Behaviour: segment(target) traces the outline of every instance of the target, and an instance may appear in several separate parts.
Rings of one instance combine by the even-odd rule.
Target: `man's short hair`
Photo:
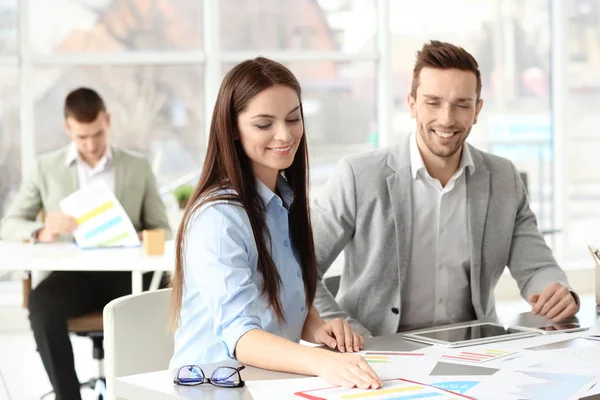
[[[464,71],[469,71],[474,73],[477,81],[477,100],[481,95],[482,82],[478,64],[474,57],[467,51],[463,48],[452,44],[435,40],[433,40],[423,45],[421,50],[417,52],[416,60],[413,72],[413,77],[411,91],[411,95],[416,99],[416,93],[419,82],[420,73],[423,68],[450,69],[456,69]]]
[[[64,112],[65,119],[70,117],[82,123],[89,123],[95,121],[100,113],[106,111],[106,108],[103,100],[97,92],[89,88],[81,87],[70,92],[65,99]]]

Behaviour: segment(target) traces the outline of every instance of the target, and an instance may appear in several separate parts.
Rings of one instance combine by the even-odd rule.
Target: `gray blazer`
[[[325,320],[338,317],[346,319],[359,333],[376,336],[396,333],[402,316],[401,299],[407,269],[410,265],[412,232],[412,209],[419,206],[412,203],[412,182],[408,134],[396,146],[375,150],[343,159],[321,195],[314,202],[312,208],[312,222],[319,275],[315,305]],[[527,196],[519,173],[510,161],[478,150],[469,145],[475,167],[473,175],[467,174],[467,208],[469,225],[471,269],[470,282],[472,303],[478,319],[495,317],[494,289],[506,265],[516,280],[524,298],[541,291],[549,284],[556,281],[568,286],[566,275],[557,264],[537,227],[536,217],[529,207]],[[342,250],[345,250],[345,262],[336,301],[323,285],[321,278]]]

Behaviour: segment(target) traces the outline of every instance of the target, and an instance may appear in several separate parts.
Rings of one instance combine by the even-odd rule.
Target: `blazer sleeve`
[[[517,203],[517,208],[508,265],[511,274],[517,282],[522,296],[526,300],[533,294],[542,292],[550,283],[558,282],[565,286],[570,287],[565,273],[558,265],[537,226],[537,220],[529,205],[528,198],[522,181],[517,170],[513,165]]]
[[[141,220],[143,229],[164,229],[166,239],[171,239],[172,234],[165,207],[160,195],[154,174],[153,173],[149,163],[145,159],[144,163],[145,173],[145,189],[142,208],[142,216]]]
[[[27,178],[23,180],[19,189],[14,199],[0,223],[0,239],[8,241],[21,241],[32,238],[33,234],[45,225],[41,222],[36,220],[39,213],[43,206],[40,190],[41,175],[41,171],[38,165]]]
[[[364,336],[371,336],[369,331],[339,306],[332,294],[328,291],[323,283],[323,276],[354,235],[356,224],[356,207],[355,179],[351,164],[344,159],[338,163],[337,168],[320,195],[314,200],[311,211],[313,232],[318,271],[317,289],[314,304],[321,316],[326,320],[337,318],[345,319],[355,331]]]

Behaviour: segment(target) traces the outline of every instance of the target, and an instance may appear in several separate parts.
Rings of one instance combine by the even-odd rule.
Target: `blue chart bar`
[[[112,227],[113,227],[122,222],[122,218],[119,216],[117,216],[92,230],[85,234],[84,237],[85,239],[89,239]]]

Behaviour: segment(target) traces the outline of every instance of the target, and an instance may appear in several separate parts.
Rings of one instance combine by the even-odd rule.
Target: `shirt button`
[[[284,241],[284,246],[287,247],[289,247],[289,241],[287,240]]]
[[[301,306],[301,311],[304,312],[305,310],[305,306],[303,306],[305,305]]]
[[[441,298],[438,299],[438,304],[442,304],[443,303],[443,299]]]
[[[297,277],[299,278],[303,277],[302,276],[301,272],[297,272]]]
[[[395,307],[391,308],[391,311],[396,315],[400,314],[399,313],[399,309]]]

